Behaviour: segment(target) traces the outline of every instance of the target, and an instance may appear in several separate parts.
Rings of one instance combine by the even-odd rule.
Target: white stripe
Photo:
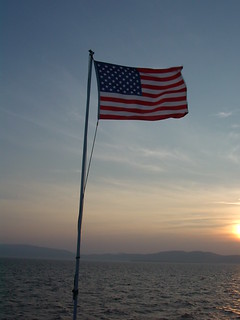
[[[125,108],[128,109],[132,109],[136,108],[140,110],[154,110],[155,108],[162,107],[170,107],[181,106],[185,106],[187,102],[186,99],[185,101],[181,101],[169,102],[159,103],[158,105],[150,106],[145,106],[137,104],[127,104],[116,102],[109,102],[105,101],[100,103],[101,107],[108,107],[108,106]]]
[[[141,79],[141,83],[144,84],[156,86],[166,86],[170,85],[175,84],[183,80],[182,76],[172,80],[164,81],[158,82],[160,81],[147,80]]]
[[[142,89],[142,93],[158,94],[159,94],[169,91],[173,91],[177,90],[176,91],[181,89],[186,88],[186,86],[184,82],[183,84],[176,87],[167,89],[159,90],[148,89],[144,88]],[[186,95],[186,92],[185,93]]]
[[[115,98],[120,99],[132,100],[136,100],[148,102],[156,102],[165,98],[174,98],[186,96],[186,92],[178,92],[170,93],[166,91],[164,94],[159,97],[155,98],[139,96],[135,95],[128,95],[112,93],[101,92],[101,97]],[[185,88],[185,87],[183,84],[180,89]],[[146,88],[143,92],[147,92]],[[154,92],[155,94],[155,91]]]
[[[100,111],[100,115],[105,115],[122,116],[142,116],[142,117],[146,116],[151,116],[168,115],[172,115],[181,113],[186,114],[184,113],[188,112],[187,108],[183,108],[185,109],[177,110],[166,110],[147,113],[141,114],[133,112],[118,111],[114,111],[102,110]]]

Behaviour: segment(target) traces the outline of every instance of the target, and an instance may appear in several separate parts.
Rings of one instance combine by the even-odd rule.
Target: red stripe
[[[139,120],[154,121],[166,119],[171,118],[181,118],[185,116],[188,112],[184,112],[186,113],[181,113],[170,115],[152,116],[141,116],[143,115],[135,116],[126,116],[108,115],[101,115],[100,113],[99,119],[112,120]]]
[[[138,99],[133,100],[121,98],[102,97],[100,97],[100,101],[113,102],[125,104],[130,104],[128,105],[135,104],[145,106],[154,106],[162,103],[169,102],[185,101],[186,100],[186,96],[183,96],[179,97],[172,97],[160,99],[158,101],[154,102],[145,101],[141,100],[136,100]]]
[[[166,106],[154,108],[155,109],[145,110],[144,108],[144,110],[137,108],[127,108],[123,107],[107,106],[100,106],[100,115],[102,110],[108,111],[119,112],[126,112],[140,114],[149,113],[153,113],[157,111],[170,111],[186,109],[187,108],[187,104],[183,104],[185,105],[171,107]]]
[[[184,68],[181,66],[177,67],[173,67],[165,69],[159,69],[143,68],[136,68],[139,72],[148,73],[158,74],[156,73],[162,74],[176,71],[180,71]]]
[[[169,81],[179,78],[181,78],[181,72],[179,72],[174,75],[167,77],[160,77],[162,78],[152,76],[140,75],[141,79],[145,80],[154,81],[161,82],[165,81]]]
[[[166,92],[167,91],[157,94],[143,92],[142,94],[142,97],[155,98],[157,98],[163,95],[168,94],[182,92],[187,92],[187,90],[185,86],[184,88],[177,90],[170,90]]]

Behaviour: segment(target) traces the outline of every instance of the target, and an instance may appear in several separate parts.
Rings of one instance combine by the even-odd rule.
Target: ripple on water
[[[79,294],[79,304],[78,313],[81,320],[161,320],[202,319],[221,320],[240,319],[240,265],[177,264],[143,263],[107,263],[81,262],[81,268]],[[64,320],[72,318],[72,292],[74,269],[74,262],[62,261],[46,261],[2,259],[0,266],[1,283],[0,292],[0,309],[5,320],[20,319],[26,320],[57,319]]]

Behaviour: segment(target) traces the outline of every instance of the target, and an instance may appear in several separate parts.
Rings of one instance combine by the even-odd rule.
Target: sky
[[[135,67],[165,68],[175,66],[183,66],[182,73],[188,89],[189,114],[181,119],[170,119],[159,121],[126,121],[100,120],[85,196],[82,230],[81,253],[149,253],[171,250],[198,250],[215,252],[221,254],[240,254],[240,104],[239,100],[240,4],[239,0],[180,0],[121,0],[63,0],[0,0],[0,65],[1,69],[0,122],[0,243],[29,244],[76,251],[81,165],[87,90],[88,62],[88,50],[93,49],[95,60]],[[88,140],[88,160],[97,120],[98,98],[95,69],[92,75]]]

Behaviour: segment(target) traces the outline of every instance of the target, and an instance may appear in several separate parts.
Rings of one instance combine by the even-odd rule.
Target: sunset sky
[[[169,250],[195,250],[210,251],[223,254],[240,254],[240,162],[240,64],[239,60],[240,48],[240,0],[234,0],[174,0],[100,0],[40,0],[0,0],[0,65],[1,69],[0,122],[0,243],[29,244],[59,248],[75,251],[76,245],[82,151],[87,87],[88,50],[92,48],[96,60],[128,66],[159,68],[183,66],[182,73],[188,88],[189,114],[181,119],[171,119],[153,122],[137,121],[100,121],[85,198],[82,237],[82,253],[126,252],[133,253],[147,253]],[[93,68],[89,126],[89,155],[97,119],[98,98],[95,72]]]

